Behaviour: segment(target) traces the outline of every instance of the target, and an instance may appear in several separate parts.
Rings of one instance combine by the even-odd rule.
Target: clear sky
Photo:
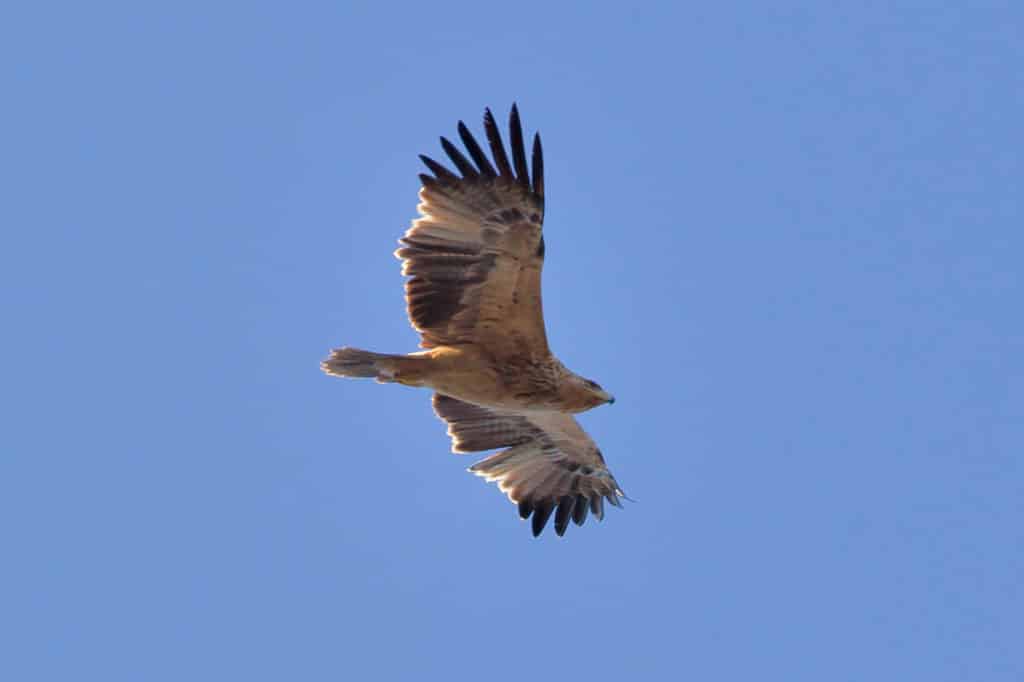
[[[1024,678],[1024,210],[1022,204],[1024,9],[1011,2],[537,3],[106,3],[26,3],[0,17],[3,350],[0,605],[0,677],[6,680],[470,680],[577,679],[1018,681]],[[498,490],[464,471],[476,458],[453,455],[426,391],[325,377],[317,365],[332,345],[412,352],[418,340],[406,322],[395,242],[415,213],[419,153],[440,156],[438,141],[463,118],[479,136],[485,105],[504,118],[513,100],[545,141],[547,194],[545,305],[551,345],[568,366],[608,387],[618,402],[581,416],[633,503],[565,534],[534,538]]]

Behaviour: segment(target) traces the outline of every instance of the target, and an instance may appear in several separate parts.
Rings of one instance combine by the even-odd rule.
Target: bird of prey
[[[606,466],[602,453],[572,415],[615,400],[602,386],[567,369],[549,350],[542,311],[541,274],[545,253],[542,225],[544,212],[543,156],[539,134],[532,139],[532,172],[528,165],[519,113],[513,103],[509,120],[510,160],[490,109],[485,110],[484,128],[491,156],[487,155],[461,120],[457,129],[469,158],[443,136],[440,143],[458,173],[422,154],[420,158],[432,174],[420,174],[419,217],[401,239],[396,255],[403,263],[407,311],[412,326],[421,334],[420,351],[404,355],[382,354],[349,347],[335,349],[320,366],[328,374],[345,377],[364,377],[434,390],[433,409],[447,424],[453,452],[462,453],[507,448],[474,464],[469,471],[497,483],[525,519],[530,518],[534,537],[541,533],[553,513],[556,534],[563,535],[570,520],[581,526],[589,513],[603,520],[605,501],[620,508],[623,491]]]

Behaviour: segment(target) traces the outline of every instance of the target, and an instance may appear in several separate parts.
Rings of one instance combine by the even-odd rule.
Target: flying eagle
[[[395,254],[403,263],[407,310],[411,324],[420,334],[423,351],[404,355],[381,354],[348,347],[333,350],[321,366],[326,373],[346,377],[361,377],[433,389],[433,409],[446,423],[456,454],[508,448],[473,465],[469,470],[497,484],[517,506],[521,519],[532,517],[532,534],[539,535],[553,513],[556,534],[563,535],[570,519],[581,526],[589,513],[603,520],[605,500],[619,508],[623,492],[607,467],[600,450],[572,415],[615,400],[601,386],[568,370],[552,353],[547,342],[541,302],[541,274],[545,253],[542,225],[544,210],[543,158],[539,134],[533,137],[531,174],[517,107],[513,105],[510,118],[511,161],[490,109],[485,110],[484,125],[493,163],[461,120],[457,130],[472,162],[444,136],[440,143],[459,174],[426,156],[419,156],[433,175],[421,174],[419,213]]]

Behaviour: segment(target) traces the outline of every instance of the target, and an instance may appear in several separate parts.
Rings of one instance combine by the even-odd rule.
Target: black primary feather
[[[530,189],[530,181],[526,158],[522,129],[518,112],[517,106],[513,104],[510,116],[509,124],[510,128],[510,142],[516,174],[516,179],[518,183],[526,189]]]
[[[555,523],[554,525],[557,535],[563,536],[570,520],[573,509],[575,505],[575,496],[568,495],[561,498],[555,516]]]
[[[485,110],[484,121],[485,131],[499,175],[510,179],[514,179],[514,174],[510,165],[501,137],[499,129],[489,108]]]
[[[445,137],[440,137],[441,143],[444,150],[462,174],[465,179],[472,179],[478,177],[479,173],[472,163],[468,161],[460,151]]]
[[[492,178],[496,177],[496,172],[485,154],[471,133],[462,121],[458,122],[458,132],[466,148],[479,169],[481,175],[485,177]]]
[[[578,495],[573,509],[572,518],[573,522],[578,526],[582,526],[586,519],[590,503],[586,496]]]
[[[543,530],[554,509],[553,501],[548,500],[535,504],[532,522],[532,530],[534,537],[538,537]]]
[[[532,181],[533,192],[543,200],[544,190],[543,157],[541,142],[539,133],[535,133],[532,152],[532,172],[533,176]]]
[[[441,164],[429,157],[421,154],[419,158],[437,178],[439,181],[447,183],[453,183],[458,181],[459,177],[453,173]]]

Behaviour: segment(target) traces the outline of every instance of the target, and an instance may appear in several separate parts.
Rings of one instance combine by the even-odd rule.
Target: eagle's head
[[[581,411],[590,409],[605,404],[610,404],[615,402],[615,398],[601,387],[597,382],[582,377],[576,376],[576,386],[578,397],[578,401],[581,406]]]

